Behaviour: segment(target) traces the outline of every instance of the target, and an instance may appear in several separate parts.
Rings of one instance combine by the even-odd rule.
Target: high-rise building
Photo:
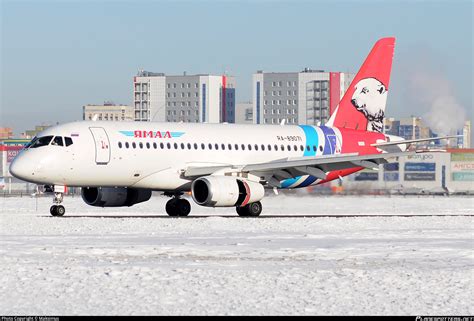
[[[133,107],[126,105],[117,105],[111,102],[106,102],[102,105],[87,105],[83,106],[83,120],[93,120],[120,121],[134,121],[134,111]]]
[[[227,122],[231,123],[235,122],[235,80],[233,76],[200,74],[196,75],[167,75],[160,73],[141,71],[133,80],[134,117],[136,121],[199,122],[207,122],[212,123]]]
[[[279,124],[283,119],[290,124],[303,124],[316,125],[326,123],[350,84],[355,75],[351,73],[333,72],[327,72],[320,70],[313,70],[306,68],[300,72],[267,72],[259,71],[253,75],[253,122],[257,124]]]

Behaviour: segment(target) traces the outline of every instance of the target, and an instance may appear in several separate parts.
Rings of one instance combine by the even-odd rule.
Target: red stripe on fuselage
[[[357,153],[360,155],[379,154],[382,152],[371,145],[378,142],[385,141],[385,135],[380,133],[365,131],[343,128],[338,128],[341,133],[342,139],[342,154],[351,153]],[[319,182],[318,184],[324,183],[355,173],[365,168],[362,167],[355,167],[334,171],[332,171],[327,174],[327,178]]]

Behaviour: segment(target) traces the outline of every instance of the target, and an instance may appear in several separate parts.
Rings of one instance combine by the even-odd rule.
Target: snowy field
[[[50,198],[0,198],[0,314],[32,315],[77,315],[90,314],[111,315],[132,314],[136,315],[157,314],[186,315],[217,314],[272,315],[381,314],[442,315],[474,314],[474,199],[466,197],[294,197],[281,195],[263,199],[264,212],[260,218],[238,218],[233,209],[208,209],[192,204],[192,216],[185,218],[171,218],[164,214],[165,197],[154,197],[148,202],[128,208],[105,209],[89,207],[78,197],[65,199],[66,216],[58,219],[49,215]]]

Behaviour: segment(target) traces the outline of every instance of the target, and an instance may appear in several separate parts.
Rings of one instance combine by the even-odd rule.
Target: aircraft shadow
[[[194,219],[217,218],[261,219],[282,218],[345,218],[349,217],[366,218],[395,217],[439,217],[450,216],[454,217],[463,216],[472,216],[474,215],[462,214],[455,214],[451,215],[447,214],[418,215],[410,214],[379,215],[373,214],[375,215],[310,215],[299,214],[291,215],[262,215],[258,217],[241,217],[237,215],[193,215],[185,217],[172,217],[165,215],[161,215],[156,215],[76,215],[59,217],[55,217],[47,215],[41,216],[39,217],[45,217],[65,219],[84,218],[117,219],[129,218],[166,219]]]

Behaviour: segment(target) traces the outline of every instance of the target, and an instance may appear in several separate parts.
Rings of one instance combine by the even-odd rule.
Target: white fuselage
[[[73,186],[98,186],[146,188],[156,190],[190,190],[191,180],[183,176],[183,170],[190,166],[242,165],[269,162],[288,158],[340,153],[342,141],[341,134],[337,128],[305,126],[290,126],[214,124],[128,122],[84,121],[64,124],[49,128],[37,137],[52,136],[71,137],[74,143],[69,146],[56,146],[51,144],[35,148],[28,148],[21,152],[11,165],[11,170],[14,175],[25,180],[41,184]]]

